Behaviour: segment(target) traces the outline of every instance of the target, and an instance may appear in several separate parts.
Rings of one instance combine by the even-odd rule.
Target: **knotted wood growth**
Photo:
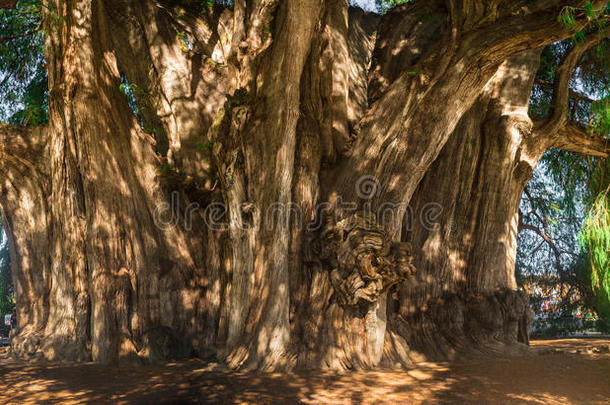
[[[412,263],[411,249],[409,244],[404,242],[393,242],[389,234],[377,223],[374,213],[360,212],[350,216],[325,229],[321,236],[321,258],[330,269],[330,280],[342,304],[356,306],[362,301],[370,303],[376,302],[389,288],[404,281],[414,273],[415,269]]]

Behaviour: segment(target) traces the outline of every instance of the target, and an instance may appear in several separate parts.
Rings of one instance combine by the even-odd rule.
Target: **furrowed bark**
[[[49,151],[50,193],[48,212],[51,218],[49,242],[50,280],[44,293],[49,297],[48,316],[43,323],[45,339],[30,350],[16,346],[12,349],[17,356],[26,357],[39,350],[45,358],[63,360],[92,360],[104,363],[140,358],[153,361],[205,352],[205,315],[211,305],[202,293],[208,281],[203,271],[201,219],[189,218],[189,223],[158,223],[159,208],[170,199],[161,187],[156,168],[162,163],[153,151],[154,140],[140,129],[118,89],[120,78],[109,32],[103,3],[83,1],[49,5],[45,10],[57,10],[65,23],[55,25],[53,16],[47,15],[46,21],[50,95]],[[168,208],[172,215],[187,215],[185,202]],[[28,267],[16,270],[17,278],[29,273]]]
[[[527,114],[531,89],[539,62],[539,51],[531,51],[510,59],[503,64],[470,111],[465,114],[441,153],[425,176],[411,201],[403,235],[418,250],[415,257],[416,277],[403,285],[389,308],[392,313],[392,328],[402,332],[415,360],[418,354],[437,359],[455,356],[455,352],[497,350],[505,344],[513,344],[527,336],[529,317],[528,299],[517,291],[514,275],[519,204],[522,192],[545,148],[539,146],[547,141],[533,138],[532,123]],[[385,348],[391,354],[396,351]]]
[[[197,3],[182,1],[127,2],[116,0],[48,1],[44,8],[50,97],[48,130],[0,127],[0,133],[18,141],[4,142],[2,211],[8,228],[17,291],[19,324],[12,350],[19,357],[103,362],[155,361],[188,356],[212,357],[236,368],[272,370],[299,367],[338,369],[407,366],[422,357],[445,358],[477,346],[494,353],[527,339],[526,299],[516,291],[513,272],[518,202],[522,188],[545,149],[553,145],[588,153],[607,154],[603,140],[585,137],[569,123],[550,131],[530,122],[526,109],[539,47],[571,35],[556,20],[562,1],[416,2],[398,7],[382,17],[350,8],[346,0],[236,1],[233,8],[218,5],[202,10]],[[439,227],[403,226],[408,202],[417,214],[431,201],[443,205]],[[138,108],[131,111],[120,85],[129,83]],[[578,15],[577,29],[586,24]]]
[[[216,7],[209,14],[183,5],[165,6],[153,3],[115,5],[108,10],[113,46],[116,50],[118,67],[132,86],[137,101],[143,129],[155,137],[159,154],[165,157],[169,165],[196,186],[209,189],[214,176],[214,169],[208,152],[204,146],[206,142],[205,135],[226,100],[226,95],[234,92],[236,84],[230,78],[230,67],[227,60],[230,49],[228,43],[231,37],[231,11],[223,7]]]
[[[569,101],[569,79],[582,54],[599,39],[594,37],[584,49],[577,45],[567,54],[556,76],[555,89],[555,114],[551,114],[546,123],[535,126],[527,115],[530,93],[538,65],[539,51],[531,51],[512,58],[503,64],[470,111],[465,114],[441,153],[424,177],[411,201],[406,221],[403,225],[403,238],[416,247],[415,263],[416,277],[403,285],[388,309],[392,313],[386,347],[386,364],[408,363],[399,355],[411,351],[408,360],[425,358],[442,359],[465,353],[480,352],[504,353],[522,349],[512,344],[518,341],[528,343],[529,324],[531,320],[527,297],[516,289],[514,274],[519,216],[518,207],[524,188],[540,158],[549,147],[562,147],[579,153],[604,156],[607,142],[600,138],[589,137],[573,123],[568,123],[564,107]],[[480,311],[481,304],[489,309]]]
[[[553,140],[552,146],[557,148],[566,150],[584,155],[595,156],[604,158],[609,156],[610,152],[610,142],[608,139],[588,134],[582,126],[576,123],[567,123],[558,132],[556,136]]]
[[[368,69],[375,39],[377,16],[347,7],[347,2],[338,1],[329,3],[320,28],[321,35],[313,45],[303,79],[301,102],[304,108],[299,124],[299,138],[296,173],[293,189],[295,203],[300,209],[300,215],[295,219],[292,237],[292,253],[295,264],[291,287],[294,311],[292,316],[294,341],[298,365],[302,367],[344,368],[360,365],[358,357],[354,357],[352,365],[352,353],[370,351],[365,356],[372,358],[378,355],[365,341],[357,327],[353,327],[352,342],[341,331],[336,334],[330,329],[338,329],[337,324],[329,328],[333,321],[343,322],[343,310],[338,303],[329,301],[333,293],[333,287],[329,274],[320,261],[319,249],[310,245],[316,241],[307,232],[316,214],[316,204],[319,200],[319,168],[332,166],[335,161],[344,157],[353,137],[351,130],[363,114],[367,106],[366,85]]]
[[[229,307],[238,311],[232,311],[228,323],[229,332],[227,349],[229,365],[265,369],[285,367],[292,363],[288,351],[290,329],[289,319],[288,247],[290,239],[290,220],[297,123],[299,116],[300,82],[322,4],[316,0],[280,2],[274,20],[273,42],[258,53],[257,46],[264,46],[265,32],[250,35],[249,51],[260,56],[258,61],[245,56],[241,61],[243,82],[253,104],[232,111],[233,116],[244,123],[237,129],[242,142],[234,153],[241,154],[240,170],[247,184],[242,192],[229,194],[230,215],[249,218],[250,237],[233,240],[233,249],[246,251],[250,261],[242,274],[235,273],[232,281]],[[260,13],[267,12],[269,5],[263,2]],[[269,63],[264,65],[260,61],[268,58]],[[250,30],[257,29],[255,25],[248,25]],[[228,191],[237,184],[227,185]],[[300,38],[295,44],[293,38]]]
[[[374,175],[382,187],[372,203],[378,206],[382,202],[407,203],[417,184],[450,135],[465,111],[469,109],[480,92],[502,62],[508,57],[531,48],[532,41],[542,46],[563,38],[569,35],[558,22],[541,27],[539,19],[549,20],[555,11],[544,10],[524,16],[505,16],[496,23],[506,31],[493,31],[487,26],[464,32],[446,70],[439,75],[435,70],[443,50],[440,44],[450,42],[447,24],[437,27],[445,33],[443,42],[438,40],[441,31],[428,46],[426,54],[420,57],[402,57],[406,62],[399,67],[400,74],[388,88],[380,99],[374,103],[358,125],[358,136],[350,153],[350,158],[340,165],[324,191],[331,201],[339,193],[345,199],[356,201],[356,192],[353,186],[358,178],[364,175]],[[400,216],[396,216],[396,221],[387,229],[394,234],[400,226]],[[405,6],[395,13],[413,13],[414,4]],[[419,53],[419,46],[405,52]],[[435,25],[432,17],[426,24]],[[504,35],[508,32],[515,32],[514,36]],[[399,173],[412,173],[406,177]],[[394,40],[399,45],[405,41]],[[391,60],[380,64],[396,62]]]
[[[500,14],[494,18],[499,25],[516,34],[510,37],[501,37],[486,26],[460,27],[464,32],[457,39],[454,26],[447,24],[446,12],[441,6],[431,11],[440,15],[420,21],[414,20],[411,25],[427,27],[407,31],[414,37],[379,38],[377,42],[393,51],[378,53],[381,73],[372,76],[374,96],[378,98],[357,126],[357,136],[347,158],[337,168],[323,174],[322,200],[331,202],[330,211],[321,215],[325,228],[319,235],[321,264],[330,274],[335,293],[329,297],[328,324],[344,326],[340,328],[328,327],[327,348],[340,348],[329,355],[323,361],[332,368],[371,367],[379,363],[384,343],[386,289],[397,283],[401,284],[411,273],[409,245],[391,241],[400,239],[400,230],[406,206],[419,182],[465,112],[472,104],[505,57],[529,48],[532,40],[545,43],[566,35],[558,23],[542,28],[532,15],[518,18]],[[372,211],[378,218],[371,224],[365,212],[364,219],[372,229],[355,238],[369,239],[379,234],[379,245],[352,242],[352,252],[336,239],[361,228],[345,228],[344,221],[359,223],[358,214],[341,206],[343,202],[356,202],[356,210]],[[346,257],[359,257],[365,252],[373,257],[379,268],[373,271],[359,266],[353,271],[341,270]],[[393,58],[383,59],[383,55],[393,55],[403,53],[395,69],[382,69],[387,64],[397,63]],[[398,9],[395,13],[414,13],[418,4],[410,4]],[[535,10],[536,18],[548,18],[552,14],[550,10]],[[428,38],[428,46],[415,40],[422,31]],[[334,300],[344,301],[336,312],[332,310]],[[395,270],[381,270],[386,259]],[[380,74],[390,82],[386,87],[379,79]],[[406,43],[418,45],[405,49],[397,48]],[[419,56],[421,46],[426,47],[426,53]],[[358,323],[363,319],[368,323],[368,328]],[[380,35],[392,30],[385,30],[382,23]]]
[[[45,337],[43,331],[49,315],[49,299],[50,265],[48,253],[50,242],[49,215],[48,210],[49,184],[46,164],[47,128],[23,128],[0,124],[0,169],[2,176],[0,203],[4,228],[8,238],[15,296],[17,301],[16,312],[19,326],[12,333],[12,344],[13,350],[22,352],[29,356],[35,355],[38,347]]]
[[[119,68],[131,85],[137,101],[140,123],[156,140],[155,150],[162,164],[161,182],[166,193],[171,195],[171,213],[174,213],[174,195],[184,211],[175,219],[187,226],[192,247],[203,242],[203,251],[196,247],[198,266],[205,266],[205,288],[196,294],[204,295],[198,299],[206,322],[194,322],[197,345],[200,355],[211,356],[224,349],[227,337],[227,320],[232,312],[228,305],[230,292],[229,279],[231,274],[239,273],[237,267],[247,265],[248,260],[231,251],[231,245],[219,205],[224,202],[221,184],[226,184],[225,177],[231,177],[231,182],[240,183],[234,175],[224,176],[235,155],[232,150],[221,152],[216,137],[225,116],[223,107],[238,85],[232,65],[228,63],[233,15],[228,8],[216,6],[207,13],[192,5],[176,4],[164,7],[157,3],[130,4],[111,10],[110,26]],[[208,226],[203,232],[190,222],[194,219],[200,221],[199,227]]]

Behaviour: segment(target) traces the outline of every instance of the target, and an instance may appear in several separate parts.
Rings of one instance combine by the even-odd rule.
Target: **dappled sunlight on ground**
[[[568,403],[605,404],[610,403],[610,354],[597,352],[599,347],[610,343],[608,339],[565,339],[557,340],[533,341],[533,349],[544,354],[517,358],[467,360],[453,363],[421,363],[413,370],[361,372],[342,374],[303,372],[288,374],[253,374],[229,372],[215,365],[196,360],[171,363],[162,366],[124,367],[115,368],[91,364],[71,365],[24,365],[5,359],[0,361],[0,376],[3,387],[0,391],[0,403],[22,404],[37,403],[134,403],[141,404],[156,403],[179,404],[202,403],[301,403],[310,404],[327,403],[338,404],[383,403],[434,404],[438,403],[517,404],[564,404]]]
[[[579,339],[569,338],[563,339],[541,339],[532,341],[531,346],[535,348],[539,348],[543,350],[548,349],[555,351],[565,351],[569,352],[586,351],[592,351],[595,349],[605,345],[610,345],[610,339],[596,338],[583,338]]]

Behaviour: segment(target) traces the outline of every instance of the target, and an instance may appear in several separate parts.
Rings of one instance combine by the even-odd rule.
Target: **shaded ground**
[[[610,353],[598,353],[600,346],[603,352],[610,339],[565,339],[533,341],[533,348],[544,354],[519,358],[503,359],[470,360],[453,363],[425,363],[410,371],[357,372],[341,375],[310,373],[256,375],[213,370],[213,366],[195,360],[158,366],[112,368],[90,364],[72,365],[25,365],[0,359],[0,403],[20,404],[37,403],[130,403],[143,404],[156,403],[179,404],[204,403],[355,403],[397,403],[418,404],[455,403],[500,404],[504,403],[535,404],[610,404]]]

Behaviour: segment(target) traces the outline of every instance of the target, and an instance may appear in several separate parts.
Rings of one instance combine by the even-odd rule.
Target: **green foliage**
[[[604,94],[602,98],[591,105],[591,120],[590,118],[591,126],[590,131],[597,135],[606,135],[610,134],[610,93],[608,89],[604,89]]]
[[[215,3],[214,0],[201,0],[200,3],[201,8],[202,12],[203,13],[207,12],[211,12]]]
[[[593,270],[591,278],[593,287],[597,289],[602,290],[610,297],[610,205],[607,194],[603,193],[593,204],[585,221],[582,232],[580,235],[580,241],[582,245],[588,252],[589,258]]]
[[[597,27],[605,27],[605,21],[603,17],[608,13],[610,2],[598,9],[595,9],[592,1],[587,1],[582,9],[570,6],[565,6],[559,14],[558,21],[569,29],[574,29],[577,24],[577,18],[580,15],[584,15],[586,19]]]
[[[7,121],[24,125],[37,125],[45,123],[48,119],[48,97],[46,69],[43,53],[44,49],[44,33],[40,30],[41,24],[41,5],[39,0],[21,0],[15,9],[5,10],[0,10],[0,100],[7,100],[7,103],[0,103],[0,121]]]
[[[155,150],[160,153],[163,147],[159,141],[167,138],[164,130],[158,121],[149,118],[152,116],[157,116],[151,103],[151,97],[147,92],[135,83],[130,83],[125,75],[121,75],[121,83],[119,86],[119,91],[125,95],[130,108],[136,117],[141,128],[145,132],[149,134],[154,135],[158,142],[155,146]]]
[[[529,196],[524,196],[521,206],[523,222],[543,230],[557,247],[560,254],[558,270],[556,253],[538,236],[526,231],[520,233],[517,263],[519,272],[527,274],[551,273],[561,271],[560,278],[570,284],[578,293],[572,295],[582,307],[594,310],[601,317],[596,328],[601,329],[610,325],[610,283],[608,279],[610,263],[610,221],[608,192],[610,175],[609,165],[606,160],[582,156],[561,150],[550,150],[542,159],[528,187]],[[589,132],[596,137],[609,137],[610,130],[610,41],[604,38],[597,46],[583,55],[570,82],[570,87],[574,93],[570,98],[569,119],[587,127]],[[540,67],[531,96],[530,113],[533,118],[544,118],[548,116],[553,95],[553,83],[558,67],[567,51],[574,46],[579,46],[585,31],[574,32],[574,38],[548,46],[542,53]],[[584,10],[565,8],[558,19],[568,27],[584,13],[593,24],[587,28],[587,35],[595,35],[594,27],[603,34],[606,24],[598,17],[609,10],[594,10],[587,5]]]
[[[210,153],[213,149],[214,144],[210,141],[208,141],[204,143],[199,142],[195,144],[198,151],[210,151]]]
[[[588,197],[590,202],[587,215],[579,237],[580,244],[586,258],[585,264],[590,275],[591,285],[595,299],[595,307],[600,315],[610,324],[610,165],[608,161],[600,161],[589,183]]]
[[[593,18],[594,16],[594,14],[593,5],[591,1],[588,1],[585,5],[585,10],[586,14],[589,18]]]
[[[527,230],[520,233],[517,260],[517,271],[523,274],[556,274],[561,271],[563,276],[569,276],[580,251],[577,238],[583,219],[583,209],[582,198],[593,164],[589,158],[561,150],[551,149],[542,158],[523,196],[520,208],[522,223],[533,226],[544,232],[561,253],[559,259],[560,270],[557,266],[556,251],[540,236]]]
[[[226,5],[224,6],[232,7],[234,3],[234,0],[189,0],[185,2],[188,6],[192,7],[196,7],[200,10],[201,14],[210,13],[214,10],[214,4]]]
[[[9,119],[9,123],[17,125],[31,125],[33,126],[42,125],[48,122],[48,88],[46,70],[38,70],[33,78],[25,88],[21,97],[21,101],[24,107],[13,114]]]
[[[191,46],[184,31],[180,31],[176,33],[176,39],[179,43],[180,47],[183,52],[188,53],[191,48]]]
[[[558,21],[568,28],[574,28],[576,24],[576,8],[568,6],[565,6],[561,11],[558,17]]]
[[[553,95],[553,91],[550,85],[553,83],[557,69],[560,64],[563,57],[573,44],[573,40],[567,40],[558,42],[544,48],[541,54],[540,61],[540,66],[536,76],[536,83],[533,88],[530,101],[529,112],[533,118],[545,118],[549,112]],[[539,82],[548,83],[550,86],[541,86]]]
[[[174,171],[175,170],[175,166],[171,164],[166,163],[158,166],[158,174],[161,175],[166,175]]]
[[[121,83],[119,89],[126,97],[129,106],[138,119],[140,119],[140,109],[147,109],[147,93],[142,89],[134,83],[129,83],[126,77],[122,75],[121,79]],[[139,106],[138,101],[145,105]]]
[[[578,319],[571,315],[558,315],[549,319],[535,319],[532,326],[536,329],[532,332],[531,336],[535,338],[556,338],[560,336],[568,336],[572,333],[583,331],[592,331],[601,329],[600,321],[590,318]]]
[[[607,24],[607,18],[610,11],[610,1],[600,8],[595,9],[592,1],[587,1],[582,9],[570,6],[565,6],[560,12],[557,19],[566,29],[574,32],[574,39],[577,43],[585,39],[586,33],[597,30],[599,34],[605,37],[605,31]],[[579,20],[585,22],[581,28],[577,30]]]
[[[560,41],[545,47],[541,54],[540,61],[540,66],[537,75],[537,79],[541,79],[547,81],[552,82],[554,79],[556,71],[563,57],[572,45],[572,41],[569,40],[565,41]]]
[[[380,14],[384,14],[390,9],[399,5],[403,4],[408,3],[413,0],[375,0],[375,2]]]

